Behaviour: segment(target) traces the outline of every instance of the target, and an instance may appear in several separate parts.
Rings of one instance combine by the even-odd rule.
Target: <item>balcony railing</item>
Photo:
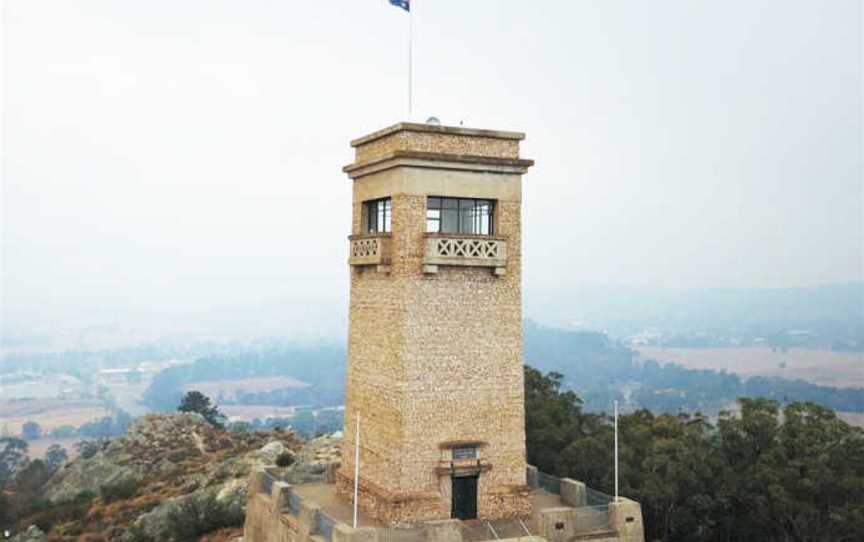
[[[444,235],[430,235],[425,238],[424,273],[437,273],[439,266],[465,266],[494,268],[495,275],[504,275],[506,271],[507,253],[507,242],[502,239],[483,237],[453,236]]]
[[[353,266],[389,266],[390,260],[390,235],[380,236],[351,236],[350,241],[349,263]]]

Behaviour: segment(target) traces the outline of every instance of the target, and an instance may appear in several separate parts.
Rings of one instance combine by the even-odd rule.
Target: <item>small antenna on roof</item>
[[[430,125],[439,126],[441,125],[441,121],[436,117],[435,116],[431,116],[426,120],[426,124]]]

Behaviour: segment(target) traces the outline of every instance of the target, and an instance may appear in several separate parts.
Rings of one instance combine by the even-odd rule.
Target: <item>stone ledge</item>
[[[455,135],[514,140],[520,141],[525,139],[525,133],[521,132],[492,130],[450,126],[436,125],[421,123],[401,122],[350,141],[351,147],[357,147],[387,136],[400,131],[405,131],[448,134]]]
[[[417,151],[393,151],[375,159],[365,162],[356,162],[343,167],[343,171],[352,178],[356,178],[401,166],[440,169],[457,169],[499,173],[514,173],[523,174],[534,164],[534,160],[515,158],[503,158],[484,156],[451,154]]]

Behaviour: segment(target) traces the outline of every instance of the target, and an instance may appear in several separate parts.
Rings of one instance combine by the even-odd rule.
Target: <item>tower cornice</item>
[[[510,173],[523,174],[527,172],[528,168],[534,165],[534,161],[529,159],[512,158],[478,155],[468,155],[408,150],[396,150],[367,161],[353,163],[343,167],[343,171],[353,179],[400,166],[441,169],[449,169],[498,173]]]

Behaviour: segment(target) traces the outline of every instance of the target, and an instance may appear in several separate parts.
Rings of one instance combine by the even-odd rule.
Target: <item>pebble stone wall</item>
[[[354,179],[353,235],[361,234],[362,200],[388,195],[392,197],[391,261],[388,273],[377,271],[374,266],[352,266],[343,465],[336,477],[338,491],[348,499],[353,490],[355,428],[358,412],[361,420],[360,506],[387,524],[403,524],[450,517],[451,475],[455,466],[460,472],[479,470],[478,513],[480,518],[525,517],[531,513],[525,474],[524,402],[522,346],[521,246],[521,170],[491,174],[478,169],[476,157],[517,158],[520,134],[487,132],[479,138],[474,131],[448,127],[431,131],[397,130],[358,144],[355,165],[387,155],[386,147],[444,155],[451,169],[458,155],[473,155],[472,170],[437,169],[434,159],[421,167],[401,166]],[[435,275],[423,273],[426,198],[435,192],[436,176],[449,176],[448,195],[475,196],[497,195],[495,231],[509,243],[506,275],[497,277],[487,268],[441,266]],[[451,462],[451,447],[456,443],[475,443],[479,448],[479,461]]]

